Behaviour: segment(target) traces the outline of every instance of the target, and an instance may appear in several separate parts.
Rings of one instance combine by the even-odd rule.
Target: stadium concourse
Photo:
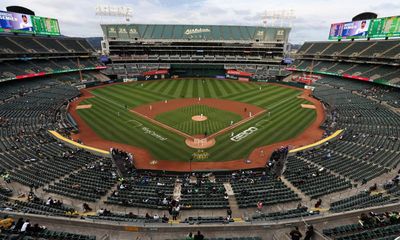
[[[399,39],[331,42],[307,42],[300,48],[296,61],[286,69],[282,63],[290,29],[243,26],[109,24],[103,26],[105,51],[111,61],[99,62],[95,50],[85,39],[64,37],[53,31],[43,34],[30,28],[20,35],[16,28],[0,34],[0,169],[2,177],[0,188],[0,239],[188,239],[188,234],[204,235],[206,239],[224,239],[259,240],[295,239],[295,235],[311,236],[315,239],[347,239],[392,240],[400,235],[399,197],[400,165],[399,68],[392,63],[399,63]],[[104,150],[98,151],[84,144],[97,145],[86,138],[82,143],[72,141],[69,136],[83,134],[85,130],[77,115],[71,114],[67,110],[85,98],[81,109],[89,123],[98,123],[92,131],[106,129],[109,124],[134,115],[129,108],[109,103],[109,98],[125,100],[120,88],[133,88],[129,100],[143,104],[162,101],[167,96],[179,97],[185,87],[195,100],[200,94],[194,86],[199,83],[198,78],[210,80],[209,96],[230,97],[241,103],[246,98],[274,113],[271,122],[286,132],[270,133],[268,129],[259,132],[276,137],[291,135],[298,146],[306,145],[307,122],[317,127],[324,139],[312,137],[317,143],[293,151],[278,141],[257,168],[230,170],[184,171],[169,163],[175,169],[137,169],[137,158],[148,153],[111,142]],[[162,154],[176,156],[179,149],[163,148],[161,144],[152,141]],[[85,114],[97,109],[100,103],[111,111],[114,118],[109,118],[106,111],[96,115]],[[228,115],[227,110],[202,106],[201,110]],[[254,145],[240,143],[232,152],[245,152]],[[192,110],[180,112],[191,121]],[[119,93],[104,97],[106,88]],[[262,146],[264,135],[260,135],[255,145]],[[230,116],[239,120],[244,116],[230,112]],[[126,140],[124,134],[109,135]],[[154,86],[170,95],[155,92]],[[294,121],[296,125],[284,126],[287,121]],[[198,152],[199,158],[206,155],[206,150]],[[87,95],[91,90],[97,94],[94,98]],[[146,129],[157,139],[164,138]],[[324,111],[324,115],[316,114],[315,110]],[[152,121],[142,121],[149,127]],[[167,122],[168,116],[158,120]],[[294,131],[301,123],[304,127]],[[203,51],[195,51],[199,45]],[[221,167],[228,162],[220,161]]]

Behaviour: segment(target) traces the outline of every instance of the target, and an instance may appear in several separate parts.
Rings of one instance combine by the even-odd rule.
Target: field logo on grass
[[[251,127],[247,129],[232,137],[230,139],[235,142],[238,142],[247,137],[258,130],[259,129],[255,127]]]
[[[161,136],[153,131],[146,127],[142,127],[142,129],[144,132],[145,133],[150,135],[162,141],[166,141],[168,139],[166,138]]]
[[[197,150],[199,151],[195,152],[192,154],[193,160],[204,160],[208,158],[209,158],[209,153],[203,150]]]

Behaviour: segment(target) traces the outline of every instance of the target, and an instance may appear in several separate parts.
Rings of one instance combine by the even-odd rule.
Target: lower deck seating
[[[287,219],[305,217],[319,214],[319,211],[308,211],[307,207],[302,207],[300,208],[287,210],[287,211],[278,212],[266,213],[258,213],[252,216],[252,220],[257,222],[260,221],[270,221]]]
[[[371,213],[367,215],[363,213],[360,218],[359,223],[340,226],[323,230],[323,234],[333,239],[338,240],[394,240],[399,236],[400,232],[400,225],[398,215],[397,213],[387,213],[381,214]]]
[[[252,207],[256,207],[258,201],[262,201],[264,205],[268,205],[280,203],[284,203],[293,201],[297,201],[301,198],[289,188],[281,181],[277,179],[270,173],[265,173],[265,172],[260,175],[252,176],[242,179],[235,180],[231,182],[232,188],[235,194],[236,199],[240,208]]]
[[[351,197],[334,202],[331,203],[330,211],[337,212],[349,211],[351,210],[364,208],[373,206],[377,206],[386,204],[391,203],[396,201],[397,203],[397,199],[394,199],[389,196],[386,196],[381,193],[377,194],[369,193],[371,192],[368,191],[352,196]]]

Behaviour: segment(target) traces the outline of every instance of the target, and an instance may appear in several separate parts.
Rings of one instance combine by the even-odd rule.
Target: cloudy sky
[[[133,17],[129,22],[134,23],[155,23],[206,24],[253,25],[262,25],[262,15],[267,10],[284,10],[291,9],[295,11],[296,18],[293,23],[290,41],[294,43],[301,43],[307,40],[327,40],[330,23],[347,21],[359,13],[367,11],[375,12],[380,16],[387,16],[400,15],[400,1],[396,0],[76,0],[0,0],[0,9],[5,10],[6,6],[13,5],[25,6],[35,11],[36,15],[58,18],[62,34],[69,36],[89,37],[101,35],[100,23],[112,22],[114,23],[118,20],[105,17],[102,18],[95,16],[95,6],[99,4],[110,4],[131,6],[134,10]],[[124,19],[119,19],[118,22],[124,22]]]

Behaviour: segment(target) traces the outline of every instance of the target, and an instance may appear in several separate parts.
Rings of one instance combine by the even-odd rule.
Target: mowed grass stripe
[[[193,91],[194,85],[194,81],[191,79],[188,80],[188,84],[187,91],[185,97],[193,98],[194,97],[193,93],[194,89]]]
[[[205,96],[205,98],[209,98],[211,97],[210,86],[209,82],[208,81],[204,81],[203,79],[204,98]]]
[[[237,101],[250,102],[252,101],[248,98],[255,97],[257,97],[260,93],[262,94],[271,95],[271,96],[281,92],[284,91],[285,91],[285,89],[277,88],[273,89],[270,89],[259,92],[261,91],[258,89],[254,89],[247,92],[243,92],[234,96],[231,96],[227,99],[229,99]]]
[[[248,84],[240,82],[239,82],[234,81],[236,82],[230,82],[233,84],[230,84],[226,85],[232,89],[232,92],[242,92],[246,90],[248,88],[244,87]]]
[[[294,108],[290,109],[288,108],[284,113],[277,116],[275,114],[273,115],[277,117],[271,119],[270,123],[273,127],[268,128],[265,132],[263,127],[259,129],[259,130],[248,137],[244,139],[239,142],[232,142],[229,138],[230,144],[223,144],[223,149],[217,149],[218,153],[215,154],[215,158],[219,158],[229,153],[229,151],[240,151],[239,155],[248,155],[255,147],[263,145],[262,142],[279,142],[274,138],[276,138],[274,134],[280,134],[279,130],[282,126],[289,125],[293,126],[292,123],[292,118],[287,117],[295,113],[297,110]],[[298,103],[293,102],[293,106]],[[240,146],[240,148],[237,147]]]
[[[214,86],[214,81],[217,81],[215,80],[208,80],[210,81],[206,81],[206,85],[208,90],[210,94],[209,98],[217,98],[218,94],[217,96],[216,90]]]
[[[195,80],[197,81],[198,91],[198,96],[202,98],[205,98],[206,97],[205,92],[205,84],[203,79],[199,80]]]
[[[256,91],[249,95],[250,94],[248,94],[241,96],[235,98],[235,100],[239,101],[252,103],[256,105],[259,105],[257,104],[256,104],[259,99],[268,99],[273,100],[285,94],[290,92],[299,93],[298,91],[289,91],[286,89],[263,90],[261,90],[261,91],[257,89]]]
[[[212,80],[210,81],[211,85],[212,92],[214,92],[214,94],[210,97],[214,98],[217,98],[222,97],[222,93],[219,87],[219,80]]]
[[[254,99],[254,104],[267,109],[271,109],[292,98],[296,98],[299,94],[299,92],[282,92],[280,93],[279,93],[270,97],[271,98],[264,98],[266,99],[260,98]]]
[[[155,82],[155,86],[151,86],[153,87],[149,90],[156,92],[160,92],[164,89],[170,84],[169,80],[162,81],[158,80],[159,81],[153,81]]]
[[[193,82],[192,87],[193,85],[193,90],[192,97],[196,98],[199,97],[199,86],[200,88],[199,84],[199,80],[190,80]]]
[[[180,84],[178,84],[175,91],[173,95],[171,95],[175,98],[179,98],[181,97],[181,93],[183,90],[185,83],[185,81],[183,80],[174,80],[176,81]]]
[[[177,88],[180,82],[179,80],[169,80],[172,81],[172,84],[168,84],[170,85],[162,92],[164,92],[168,95],[170,96],[174,96],[177,90]]]
[[[156,101],[161,101],[169,97],[146,92],[139,89],[130,89],[130,91],[125,91],[122,89],[113,89],[108,93],[102,93],[104,97],[110,100],[121,102],[124,104],[134,104],[134,107],[135,106]]]
[[[123,94],[127,96],[129,95],[131,96],[129,97],[134,97],[134,95],[133,96],[129,93],[135,94],[151,99],[155,97],[155,98],[160,99],[168,99],[172,97],[166,94],[161,93],[157,93],[151,92],[140,88],[127,88],[130,86],[125,86],[126,90],[127,90],[125,94]]]
[[[220,91],[221,89],[222,96],[225,96],[234,92],[232,90],[229,86],[228,88],[229,83],[228,81],[220,80],[217,81],[217,82],[219,85]]]
[[[225,96],[224,97],[224,98],[229,99],[235,99],[235,98],[243,96],[245,94],[256,93],[258,89],[255,84],[250,84],[250,83],[246,85],[252,86],[252,87],[241,92],[232,94]],[[273,85],[267,85],[262,89],[272,91],[274,89],[279,89],[281,88]]]
[[[131,128],[122,122],[117,125],[115,124],[117,120],[112,117],[117,114],[110,114],[119,110],[112,105],[105,101],[101,103],[107,106],[108,111],[105,110],[99,111],[95,114],[94,113],[95,118],[94,122],[96,122],[101,128],[110,130],[109,132],[114,139],[120,141],[123,136],[127,136],[125,140],[131,142],[133,139],[136,144],[144,147],[148,146],[149,141],[159,150],[163,152],[164,155],[169,156],[169,159],[173,159],[179,157],[179,153],[177,151],[169,152],[170,147],[174,145],[178,148],[182,147],[180,138],[174,138],[171,134],[167,132],[163,133],[164,130],[146,122],[142,123],[147,127],[154,130],[164,136],[169,135],[168,145],[163,142],[155,139],[149,135],[145,134],[140,128]],[[126,134],[119,134],[115,135],[116,132],[123,132]],[[109,126],[115,126],[110,129]],[[127,112],[132,115],[134,114]]]
[[[133,98],[134,97],[131,98],[127,97],[124,92],[120,95],[116,93],[119,91],[113,90],[109,90],[111,91],[103,92],[93,92],[93,95],[100,98],[104,98],[117,104],[122,108],[126,105],[130,108],[131,108],[135,106],[147,103],[150,100],[145,98],[141,96],[137,95]]]

